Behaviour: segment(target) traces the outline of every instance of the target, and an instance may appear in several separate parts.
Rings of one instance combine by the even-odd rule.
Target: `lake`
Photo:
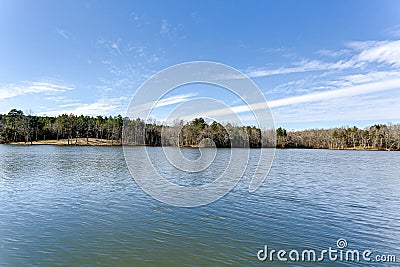
[[[250,180],[248,173],[232,191],[222,198],[208,205],[192,208],[175,207],[160,202],[147,195],[136,183],[130,174],[121,147],[29,146],[0,145],[0,266],[87,266],[91,265],[124,266],[215,266],[226,265],[249,266],[293,266],[316,265],[321,263],[285,262],[274,259],[273,263],[258,261],[257,254],[265,245],[274,250],[293,250],[337,248],[337,239],[345,238],[349,249],[371,250],[374,254],[396,254],[397,265],[400,259],[400,152],[376,151],[343,151],[290,149],[277,151],[270,173],[260,188],[252,194],[247,191]],[[197,181],[208,182],[214,174],[222,171],[217,163],[211,170],[185,177],[184,183]],[[330,262],[328,266],[338,265],[361,266],[366,262]],[[161,154],[161,148],[148,148],[158,163],[157,155]],[[198,149],[186,149],[184,153],[195,155]],[[377,266],[394,266],[394,263],[377,263]],[[217,154],[222,156],[229,150],[219,149]],[[174,172],[166,170],[169,174],[174,180]],[[250,153],[258,153],[256,148]]]

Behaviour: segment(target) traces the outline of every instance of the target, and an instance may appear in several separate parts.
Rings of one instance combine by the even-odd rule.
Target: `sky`
[[[400,123],[400,1],[311,1],[148,1],[42,1],[0,0],[0,113],[7,113],[13,108],[21,109],[26,113],[51,116],[69,113],[80,115],[124,115],[133,96],[140,86],[154,74],[176,64],[193,61],[211,61],[228,65],[242,72],[255,82],[268,102],[276,125],[290,129],[324,128],[355,125],[362,128],[375,123]],[[154,119],[163,120],[166,114],[183,103],[201,97],[207,97],[220,100],[236,110],[241,110],[241,100],[228,92],[211,85],[193,85],[177,89],[164,96],[162,104],[153,112]]]

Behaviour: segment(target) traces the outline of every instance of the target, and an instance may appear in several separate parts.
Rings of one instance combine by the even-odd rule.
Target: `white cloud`
[[[159,100],[154,107],[155,108],[157,108],[165,106],[173,105],[179,103],[185,102],[189,100],[194,96],[196,96],[196,94],[183,94],[179,95],[173,96]]]
[[[400,77],[400,71],[370,71],[372,72],[354,74],[350,75],[346,75],[340,78],[344,81],[353,84],[357,84],[369,82],[379,81],[393,79]]]
[[[90,104],[85,104],[74,109],[70,110],[70,113],[78,115],[109,115],[117,106],[105,103],[97,102]]]
[[[388,35],[392,37],[399,38],[400,36],[400,24],[396,25],[395,25],[389,28],[385,31]]]
[[[162,19],[161,23],[160,34],[167,34],[169,31],[169,27],[170,27],[166,19]]]
[[[20,84],[8,84],[0,86],[0,99],[6,99],[18,96],[29,94],[34,94],[39,93],[50,94],[55,93],[62,92],[73,89],[73,87],[63,85],[55,83],[49,82],[24,82]]]
[[[57,116],[63,114],[85,115],[95,116],[100,115],[110,115],[112,111],[114,111],[116,107],[116,106],[104,103],[96,102],[95,103],[87,104],[82,104],[79,106],[75,108],[71,109],[59,109],[50,111],[40,112],[39,111],[38,115],[43,116]],[[64,106],[59,106],[62,107]]]
[[[112,41],[101,39],[99,39],[96,43],[97,46],[106,48],[107,49],[108,49],[110,55],[122,55],[122,53],[120,47],[120,39],[116,40],[118,41],[110,40]]]
[[[135,12],[131,12],[130,17],[131,20],[135,26],[136,27],[138,28],[142,26],[143,22],[145,25],[144,16],[140,15]]]
[[[273,69],[259,68],[253,68],[245,72],[248,76],[253,78],[274,75],[281,75],[285,74],[306,72],[326,70],[335,70],[358,69],[364,67],[369,63],[385,63],[396,67],[400,67],[400,40],[392,40],[388,41],[366,41],[362,42],[356,41],[347,43],[348,49],[342,49],[337,51],[327,50],[321,50],[317,51],[317,54],[334,58],[341,58],[334,61],[308,60],[303,60],[286,67],[282,67]],[[348,55],[354,55],[350,57],[344,58],[342,57]],[[230,78],[235,79],[235,76]]]
[[[132,107],[128,109],[128,116],[131,118],[135,118],[139,117],[143,118],[153,111],[158,108],[172,105],[185,102],[190,100],[193,97],[197,95],[198,94],[180,94],[182,95],[177,95],[165,98],[158,101],[154,101],[142,104]]]
[[[378,82],[368,83],[352,86],[350,87],[333,90],[297,96],[271,101],[269,103],[270,108],[296,104],[312,102],[317,101],[321,101],[329,99],[345,97],[350,97],[358,95],[367,94],[376,92],[385,91],[396,89],[400,89],[400,78],[395,79],[387,80]]]
[[[145,46],[138,46],[128,45],[128,48],[125,50],[136,58],[141,57],[145,57],[146,55],[145,49],[146,50],[149,48]]]
[[[338,89],[315,93],[285,98],[272,101],[268,103],[269,108],[274,109],[281,107],[290,106],[293,110],[297,110],[293,106],[312,103],[321,103],[322,107],[327,107],[326,103],[330,103],[333,99],[351,99],[354,97],[397,89],[400,90],[400,78],[387,80],[376,82],[366,83]],[[200,115],[211,117],[219,117],[231,114],[233,112],[237,114],[247,113],[252,111],[263,110],[266,108],[265,102],[261,102],[248,105],[242,105],[229,108],[220,109],[208,111]],[[298,108],[296,113],[294,116],[301,121],[308,113],[301,109],[303,108]],[[194,110],[194,113],[183,118],[185,119],[200,116]],[[325,120],[330,120],[329,116],[325,114]],[[399,112],[395,110],[391,112],[396,112],[400,116]],[[341,106],[332,106],[336,109]],[[364,105],[368,105],[367,101]]]
[[[363,64],[352,59],[348,60],[339,60],[335,62],[324,62],[317,60],[303,60],[297,63],[290,67],[284,67],[276,69],[262,69],[264,68],[253,70],[246,72],[246,75],[252,78],[259,77],[274,75],[278,75],[294,73],[307,72],[313,71],[332,70],[340,70],[359,67]]]
[[[112,42],[110,46],[113,50],[114,49],[118,50],[119,49],[119,45],[115,42]]]
[[[161,21],[160,30],[160,34],[164,36],[164,37],[173,38],[185,39],[186,37],[186,36],[181,34],[183,29],[184,29],[184,25],[183,24],[179,24],[171,25],[166,19],[162,19]]]
[[[77,103],[70,103],[68,104],[63,104],[58,106],[61,108],[66,108],[70,107],[79,106],[79,104]]]
[[[58,29],[57,27],[56,32],[65,39],[68,40],[70,40],[70,38],[65,31],[59,28]]]
[[[94,116],[101,115],[106,116],[118,113],[122,113],[123,109],[121,107],[121,103],[126,102],[126,97],[119,97],[117,98],[106,98],[100,99],[93,103],[75,103],[67,104],[59,106],[59,107],[67,109],[59,109],[50,111],[40,112],[37,114],[40,115],[55,116],[63,114],[85,115]],[[74,106],[76,108],[67,108]]]
[[[345,55],[350,53],[350,50],[346,49],[342,49],[337,51],[331,50],[323,49],[318,51],[317,50],[317,54],[323,56],[332,57],[336,57],[334,58]]]
[[[353,45],[364,48],[358,56],[357,59],[360,61],[371,62],[382,63],[386,63],[392,65],[396,67],[400,67],[400,39],[395,41],[388,41],[370,42],[353,44]]]
[[[304,103],[300,105],[283,107],[273,110],[275,122],[278,125],[282,123],[300,123],[322,121],[342,121],[343,123],[348,122],[353,125],[361,121],[381,121],[383,120],[392,121],[400,119],[400,114],[397,108],[400,96],[388,98],[382,98],[378,95],[360,95],[349,98],[343,97],[342,98],[328,99],[322,102]]]

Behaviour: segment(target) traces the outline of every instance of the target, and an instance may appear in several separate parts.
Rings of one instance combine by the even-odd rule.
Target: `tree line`
[[[145,124],[140,119],[134,120],[126,120],[124,126],[124,138],[123,143],[129,145],[143,145],[191,147],[248,147],[252,148],[271,147],[275,146],[274,131],[266,131],[262,132],[259,128],[247,126],[238,126],[228,123],[224,125],[214,121],[210,125],[202,118],[197,118],[187,123],[181,120],[175,120],[172,126],[160,125],[155,123],[149,124]]]
[[[88,138],[105,139],[112,141],[116,141],[121,139],[121,133],[123,124],[123,120],[122,116],[108,117],[99,116],[95,117],[85,116],[78,116],[71,114],[64,114],[56,117],[46,116],[25,115],[21,110],[13,109],[7,114],[0,114],[0,142],[5,143],[20,142],[31,143],[34,141],[67,139],[69,144],[73,144],[79,138]]]
[[[355,126],[351,127],[344,127],[328,129],[313,129],[298,131],[287,132],[284,128],[279,128],[276,130],[277,140],[277,147],[286,148],[304,148],[337,149],[367,149],[390,150],[400,150],[400,124],[389,124],[376,124],[372,126],[361,129]]]
[[[298,131],[288,131],[281,127],[275,130],[262,130],[253,126],[238,126],[227,123],[223,125],[217,122],[208,123],[202,118],[198,118],[186,123],[181,120],[174,121],[173,125],[162,125],[154,121],[146,122],[140,119],[131,119],[120,116],[77,116],[73,114],[65,114],[58,116],[37,116],[29,114],[24,114],[21,110],[13,109],[7,114],[0,114],[0,143],[24,142],[28,144],[36,141],[65,139],[70,145],[77,144],[78,138],[86,138],[87,144],[90,138],[108,140],[111,145],[141,145],[158,146],[162,145],[188,147],[208,146],[225,147],[249,147],[253,148],[268,147],[291,148],[358,149],[377,149],[400,150],[400,124],[378,124],[361,130],[355,126],[327,129],[314,129]]]
[[[230,124],[224,125],[214,122],[208,125],[203,118],[198,118],[185,124],[183,121],[178,121],[172,126],[161,125],[154,122],[146,122],[138,118],[133,120],[126,117],[124,119],[121,115],[108,117],[98,116],[94,117],[88,116],[77,116],[73,114],[64,114],[56,117],[50,116],[37,116],[29,114],[24,114],[21,110],[13,109],[7,114],[0,114],[0,143],[4,143],[23,142],[27,144],[39,141],[66,139],[68,145],[77,144],[79,138],[86,138],[86,142],[89,143],[89,138],[110,140],[111,145],[120,145],[123,143],[129,145],[141,145],[158,146],[162,145],[181,146],[209,146],[214,145],[217,147],[261,147],[262,143],[261,130],[255,127],[242,127],[234,126]],[[265,145],[273,146],[272,142],[274,138],[270,141],[264,140]]]

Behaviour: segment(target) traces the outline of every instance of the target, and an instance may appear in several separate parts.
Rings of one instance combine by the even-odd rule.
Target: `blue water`
[[[399,266],[400,257],[400,152],[381,151],[278,150],[269,175],[261,187],[254,194],[247,191],[251,177],[246,176],[228,195],[209,205],[195,208],[180,208],[161,203],[146,194],[135,182],[128,171],[121,148],[111,147],[92,147],[22,146],[0,145],[0,266],[78,266],[82,265],[127,266],[219,266],[224,265],[247,266],[316,266],[322,263],[288,262],[262,262],[257,259],[257,252],[265,246],[276,250],[309,249],[322,250],[331,247],[336,248],[336,241],[340,238],[345,238],[350,249],[371,250],[374,254],[394,254],[398,263],[376,263],[377,266]],[[199,174],[198,180],[208,181],[210,175],[221,172],[216,163],[213,170]],[[362,265],[366,262],[331,262],[324,260],[325,266]],[[161,148],[149,148],[156,156]],[[199,153],[196,149],[188,149],[185,153]],[[222,149],[217,152],[222,155],[228,151]]]

